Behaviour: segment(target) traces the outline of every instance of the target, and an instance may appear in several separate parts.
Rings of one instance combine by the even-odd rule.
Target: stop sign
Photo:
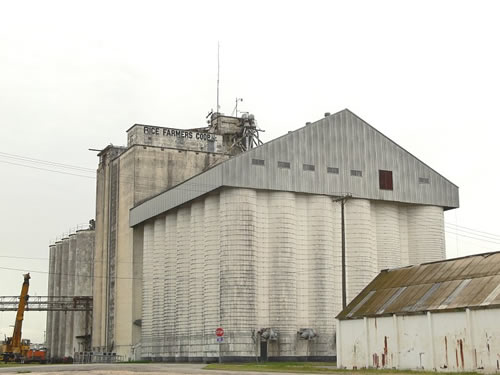
[[[215,332],[216,336],[220,337],[224,336],[224,331],[222,327],[218,327]]]

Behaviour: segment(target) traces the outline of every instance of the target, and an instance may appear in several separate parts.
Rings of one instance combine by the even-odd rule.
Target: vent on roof
[[[264,166],[265,165],[265,161],[262,159],[252,159],[252,165]]]
[[[360,170],[351,170],[350,173],[351,176],[362,177],[362,171]]]
[[[430,179],[428,178],[423,177],[419,177],[419,184],[430,184]]]
[[[339,168],[337,167],[327,167],[327,173],[334,174],[339,174]]]
[[[313,165],[307,164],[303,164],[303,170],[306,171],[315,171],[315,166]]]

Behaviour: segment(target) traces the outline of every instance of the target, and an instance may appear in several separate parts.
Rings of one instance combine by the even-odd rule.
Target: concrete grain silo
[[[221,355],[223,360],[288,359],[333,360],[336,356],[334,316],[341,310],[343,297],[349,302],[383,269],[445,258],[443,211],[458,207],[458,187],[349,111],[344,110],[258,147],[231,158],[153,197],[138,203],[130,212],[130,225],[133,230],[133,248],[135,277],[141,278],[140,347],[142,358],[169,361],[211,361]],[[215,330],[218,326],[225,329],[223,344],[216,341]],[[345,242],[345,262],[342,255],[342,242]],[[343,268],[346,281],[343,295]]]
[[[49,305],[53,307],[55,301],[62,301],[63,296],[66,304],[72,304],[72,297],[92,297],[93,258],[95,231],[90,230],[78,230],[54,244],[49,246],[49,267],[48,290]],[[46,327],[47,334],[47,345],[50,359],[57,360],[66,357],[73,357],[75,351],[90,350],[91,317],[90,312],[68,311],[48,311]]]

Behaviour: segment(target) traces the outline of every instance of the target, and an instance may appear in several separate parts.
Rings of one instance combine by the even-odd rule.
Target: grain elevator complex
[[[212,114],[208,127],[184,130],[136,124],[128,130],[127,147],[108,146],[99,153],[92,279],[93,302],[91,351],[98,353],[114,352],[126,359],[148,359],[158,361],[212,361],[221,356],[223,360],[288,359],[330,360],[336,358],[335,317],[342,309],[343,290],[342,271],[345,264],[345,297],[348,303],[383,269],[445,259],[444,210],[458,208],[458,187],[348,110],[343,110],[262,145],[253,116],[235,117]],[[48,292],[57,293],[57,264],[68,255],[51,247],[51,274]],[[225,329],[224,342],[217,342],[214,331],[218,326]],[[57,337],[47,343],[54,354]],[[342,242],[346,244],[344,264],[342,258]]]

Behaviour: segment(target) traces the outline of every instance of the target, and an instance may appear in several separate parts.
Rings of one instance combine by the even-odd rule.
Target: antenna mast
[[[220,110],[219,99],[219,90],[220,72],[220,57],[219,59],[220,51],[220,44],[218,40],[217,61],[217,104],[216,111],[218,114]]]

